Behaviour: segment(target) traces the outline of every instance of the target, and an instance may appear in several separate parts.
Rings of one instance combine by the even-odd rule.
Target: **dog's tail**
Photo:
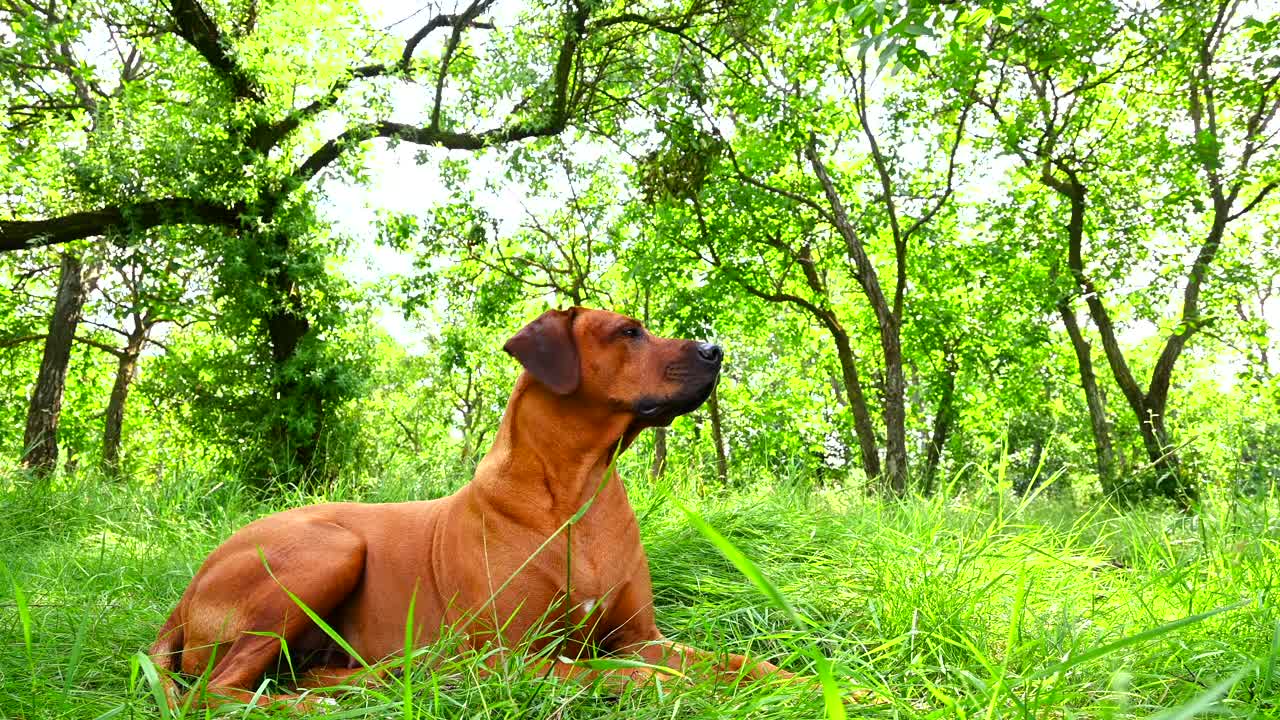
[[[179,698],[179,691],[173,677],[180,671],[185,637],[183,615],[184,596],[177,604],[160,630],[156,641],[150,649],[149,655],[158,672],[170,708],[176,708]]]

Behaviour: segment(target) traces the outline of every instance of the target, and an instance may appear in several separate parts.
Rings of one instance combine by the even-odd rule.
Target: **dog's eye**
[[[638,338],[642,336],[642,330],[638,327],[633,326],[622,329],[620,335],[627,338]]]

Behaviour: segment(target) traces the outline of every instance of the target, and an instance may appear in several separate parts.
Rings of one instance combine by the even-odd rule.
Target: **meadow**
[[[1205,715],[1258,719],[1280,715],[1280,619],[1274,593],[1280,561],[1280,513],[1274,495],[1267,499],[1211,498],[1195,516],[1157,507],[1123,511],[1054,486],[1017,497],[994,466],[980,495],[951,489],[932,498],[883,499],[836,487],[816,490],[783,477],[747,488],[712,490],[679,473],[628,484],[651,563],[659,622],[670,637],[702,647],[746,651],[798,672],[813,672],[810,647],[829,659],[843,693],[862,698],[844,705],[848,717],[923,718],[1186,718]],[[206,717],[205,710],[166,712],[157,706],[143,652],[205,554],[240,525],[272,510],[324,499],[395,500],[439,496],[461,482],[454,472],[338,487],[323,498],[294,493],[263,504],[237,485],[176,472],[153,485],[110,484],[90,475],[52,490],[37,490],[16,473],[5,478],[0,503],[0,718]],[[492,673],[481,671],[483,658],[440,647],[422,650],[410,671],[336,694],[332,718],[801,718],[827,714],[820,694],[809,688],[785,686],[732,687],[670,681],[614,694],[596,686],[536,678],[518,656]],[[683,504],[749,557],[800,618],[800,629],[679,510]],[[288,709],[223,708],[226,717],[290,717]]]

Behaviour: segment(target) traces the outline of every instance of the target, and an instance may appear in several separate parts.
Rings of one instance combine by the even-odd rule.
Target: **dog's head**
[[[676,417],[696,409],[709,397],[718,379],[723,355],[719,346],[710,343],[657,337],[648,332],[637,320],[616,313],[577,307],[566,310],[549,310],[524,327],[504,345],[504,350],[516,358],[530,375],[555,395],[601,405],[634,415],[633,427],[668,425]]]

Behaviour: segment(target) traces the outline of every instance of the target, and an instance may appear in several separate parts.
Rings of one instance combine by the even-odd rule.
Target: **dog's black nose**
[[[723,356],[722,349],[718,345],[710,343],[700,343],[698,346],[698,353],[702,359],[710,363],[717,364],[722,360]]]

